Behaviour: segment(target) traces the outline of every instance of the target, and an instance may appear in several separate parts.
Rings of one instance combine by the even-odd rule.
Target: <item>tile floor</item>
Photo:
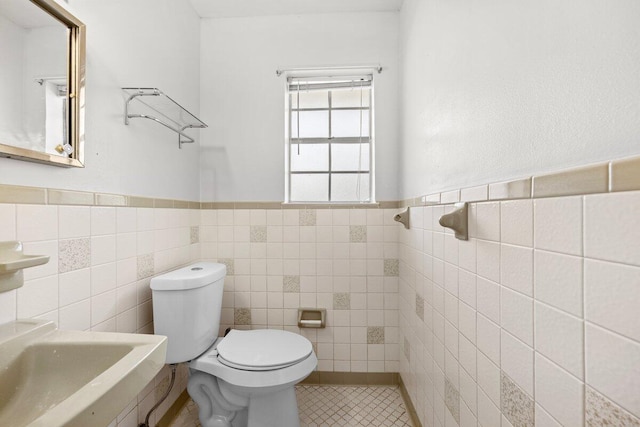
[[[398,387],[390,386],[363,387],[359,386],[324,386],[300,385],[296,388],[301,423],[301,427],[373,426],[388,427],[413,427],[406,409]],[[190,399],[170,426],[173,427],[201,427],[198,418],[198,408]]]

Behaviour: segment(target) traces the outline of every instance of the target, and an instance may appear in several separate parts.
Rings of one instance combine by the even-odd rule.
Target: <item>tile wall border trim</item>
[[[475,202],[541,198],[640,190],[640,155],[611,161],[567,169],[545,174],[439,192],[397,201],[382,201],[374,203],[351,204],[297,203],[285,203],[281,201],[251,201],[203,202],[184,200],[156,198],[116,194],[0,184],[0,203],[54,205],[63,205],[192,209],[316,209],[389,209],[448,204],[458,202]]]
[[[271,210],[286,209],[390,209],[399,207],[399,201],[383,201],[375,203],[359,204],[300,204],[284,203],[280,201],[259,201],[253,202],[249,201],[235,202],[201,202],[173,199],[167,199],[105,193],[22,186],[0,184],[0,203],[21,204],[56,205],[119,207],[193,209],[267,209]]]
[[[299,383],[305,385],[334,385],[357,386],[395,386],[399,385],[399,373],[369,372],[347,372],[325,371],[313,371],[309,376]]]
[[[626,191],[640,191],[640,155],[611,161],[566,169],[550,173],[459,189],[450,190],[402,200],[397,203],[400,208],[451,204],[458,202],[473,202],[496,201],[519,199],[533,199],[576,195],[599,194]]]

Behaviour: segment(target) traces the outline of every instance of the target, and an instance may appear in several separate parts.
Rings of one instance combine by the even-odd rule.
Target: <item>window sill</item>
[[[283,202],[281,207],[286,208],[297,209],[301,208],[314,209],[351,208],[357,209],[376,208],[380,208],[380,203],[376,202],[357,203],[353,202]]]

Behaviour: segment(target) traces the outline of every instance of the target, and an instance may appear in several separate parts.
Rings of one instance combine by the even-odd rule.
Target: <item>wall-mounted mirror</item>
[[[53,0],[0,0],[0,84],[3,94],[0,98],[0,156],[61,166],[83,167],[85,51],[85,25]]]

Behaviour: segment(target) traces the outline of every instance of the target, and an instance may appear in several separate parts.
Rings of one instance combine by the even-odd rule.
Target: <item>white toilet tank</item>
[[[224,278],[226,274],[226,265],[208,262],[200,262],[151,279],[150,286],[152,290],[154,327],[154,334],[168,336],[166,363],[170,364],[184,362],[194,359],[210,347],[218,336],[222,302]]]

